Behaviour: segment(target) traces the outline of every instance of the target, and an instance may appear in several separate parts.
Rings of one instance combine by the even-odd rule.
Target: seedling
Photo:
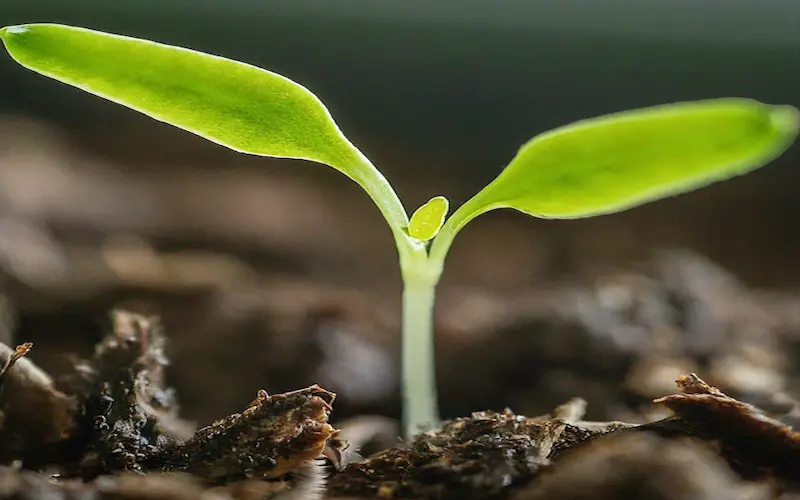
[[[566,219],[590,217],[625,210],[643,203],[689,191],[761,167],[783,153],[797,139],[799,112],[791,106],[774,106],[738,97],[679,103],[622,112],[577,122],[536,136],[522,147],[508,165],[494,180],[447,217],[449,205],[445,197],[437,196],[415,211],[411,219],[389,182],[359,149],[343,134],[322,102],[306,88],[278,74],[243,63],[174,46],[53,23],[3,27],[0,36],[13,59],[33,71],[123,105],[237,151],[255,155],[308,160],[333,167],[359,184],[383,214],[396,243],[403,282],[402,385],[406,436],[439,425],[435,379],[432,318],[435,292],[448,251],[457,233],[479,215],[495,209],[510,208],[540,218]]]

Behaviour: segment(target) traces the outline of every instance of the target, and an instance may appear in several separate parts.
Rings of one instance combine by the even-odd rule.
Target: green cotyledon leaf
[[[22,65],[37,72],[142,112],[157,119],[180,127],[241,152],[261,155],[310,159],[327,163],[337,163],[351,155],[350,146],[337,127],[323,104],[307,89],[279,75],[246,64],[177,47],[74,27],[48,24],[34,24],[4,28],[0,34],[10,55]]]
[[[382,175],[341,132],[323,103],[306,88],[278,74],[244,63],[179,47],[76,27],[54,24],[28,24],[0,28],[0,37],[12,58],[28,69],[130,108],[240,152],[257,155],[310,160],[332,166],[362,185],[396,229],[406,226],[407,217],[395,194]]]
[[[524,145],[504,171],[469,202],[470,210],[463,216],[468,219],[495,208],[512,208],[540,218],[580,218],[621,211],[650,201],[693,190],[702,186],[753,170],[776,158],[792,145],[798,133],[798,110],[790,106],[774,106],[743,98],[725,98],[663,105],[618,113],[582,121],[538,135]],[[462,226],[467,220],[460,220],[457,225]]]
[[[445,220],[449,207],[449,202],[444,196],[438,196],[431,199],[414,212],[409,222],[408,231],[411,236],[421,241],[427,241],[435,237],[441,228]]]

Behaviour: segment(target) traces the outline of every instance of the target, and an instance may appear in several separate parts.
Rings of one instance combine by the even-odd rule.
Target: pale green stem
[[[363,188],[377,206],[391,228],[397,246],[404,285],[402,317],[402,388],[404,437],[411,438],[422,431],[439,428],[440,424],[437,395],[435,359],[434,322],[435,290],[442,271],[445,257],[454,237],[467,222],[490,208],[480,204],[480,193],[461,206],[446,223],[432,243],[429,254],[426,244],[409,236],[406,231],[408,216],[401,202],[387,180],[354,145],[352,158],[360,168],[350,170],[349,176]]]
[[[437,396],[435,364],[434,330],[433,326],[436,280],[407,278],[403,292],[402,359],[402,388],[404,437],[410,438],[422,431],[439,428],[440,421]]]
[[[404,435],[409,438],[414,436],[418,431],[438,427],[439,421],[436,387],[433,321],[434,293],[440,272],[429,273],[427,248],[425,244],[409,236],[405,229],[408,224],[408,215],[397,195],[387,180],[358,149],[353,146],[355,161],[362,168],[350,170],[349,176],[362,187],[378,208],[392,230],[398,252],[404,285],[402,323],[402,386]]]
[[[390,227],[395,241],[404,283],[408,281],[407,276],[417,274],[427,267],[427,247],[425,243],[410,236],[406,230],[409,220],[407,213],[401,201],[386,178],[375,168],[366,156],[353,146],[352,151],[356,165],[360,167],[359,169],[352,169],[348,176],[361,186],[377,207]]]
[[[352,157],[343,159],[341,163],[359,167],[342,170],[363,189],[380,211],[393,233],[397,246],[401,263],[417,250],[421,249],[424,245],[409,236],[404,230],[409,221],[407,213],[404,206],[389,182],[364,154],[354,145],[350,144]]]
[[[401,261],[405,286],[403,296],[402,370],[403,420],[405,438],[410,438],[422,431],[440,427],[436,382],[434,324],[435,290],[442,272],[445,258],[455,236],[469,221],[492,208],[481,203],[479,194],[462,205],[445,224],[439,234],[434,238],[430,251],[414,249],[409,258]]]

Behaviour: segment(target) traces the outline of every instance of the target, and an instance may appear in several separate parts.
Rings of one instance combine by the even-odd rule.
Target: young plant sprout
[[[278,74],[243,63],[174,46],[54,23],[3,27],[0,36],[12,58],[26,68],[117,103],[240,152],[255,155],[308,160],[333,167],[359,184],[383,214],[396,243],[403,282],[402,381],[405,432],[408,437],[439,424],[434,366],[433,311],[435,292],[449,248],[458,232],[477,216],[495,209],[510,208],[540,218],[566,219],[590,217],[625,210],[644,203],[688,191],[761,167],[787,150],[797,137],[799,116],[795,107],[769,105],[745,98],[725,98],[657,106],[584,120],[539,135],[524,144],[502,173],[448,217],[449,201],[438,195],[409,215],[388,181],[361,151],[342,133],[321,101],[306,88]]]

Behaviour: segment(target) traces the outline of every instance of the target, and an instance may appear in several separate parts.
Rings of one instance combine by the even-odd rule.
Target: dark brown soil
[[[236,499],[407,498],[440,499],[639,499],[772,498],[800,491],[800,432],[754,407],[730,397],[691,374],[677,380],[681,393],[657,399],[675,413],[670,418],[639,425],[617,422],[585,422],[585,401],[575,399],[542,416],[530,418],[510,412],[483,412],[446,422],[441,431],[432,431],[365,457],[347,453],[348,444],[328,422],[336,396],[318,386],[274,396],[261,389],[243,412],[230,415],[194,432],[175,412],[173,392],[163,384],[164,337],[154,320],[116,311],[111,332],[97,345],[93,359],[78,363],[63,390],[25,357],[33,347],[29,342],[11,350],[0,343],[0,461],[0,499],[122,498],[135,499],[232,498]],[[329,461],[328,471],[323,470],[323,457]]]

